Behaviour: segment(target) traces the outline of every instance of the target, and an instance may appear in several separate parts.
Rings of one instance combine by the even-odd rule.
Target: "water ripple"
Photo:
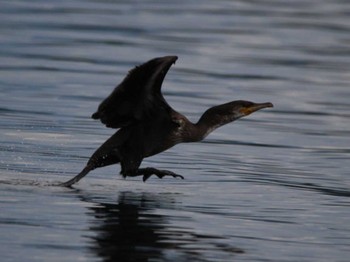
[[[2,207],[0,218],[2,261],[22,261],[24,257],[36,257],[37,261],[122,260],[127,257],[137,260],[168,261],[230,261],[235,260],[258,261],[339,261],[349,256],[349,155],[349,73],[350,67],[349,44],[349,5],[347,1],[204,1],[199,4],[192,1],[169,2],[145,1],[53,1],[18,1],[0,2],[0,70],[0,105],[0,199]],[[153,57],[171,54],[178,55],[179,59],[169,72],[165,80],[163,90],[168,102],[195,122],[208,107],[238,99],[274,102],[275,108],[264,110],[215,131],[202,143],[179,145],[164,153],[144,160],[143,165],[169,169],[184,176],[186,180],[152,179],[144,183],[138,178],[123,179],[118,175],[120,167],[114,166],[95,170],[73,189],[49,186],[59,181],[63,181],[77,174],[91,155],[113,132],[90,118],[100,102],[123,78],[130,68]]]

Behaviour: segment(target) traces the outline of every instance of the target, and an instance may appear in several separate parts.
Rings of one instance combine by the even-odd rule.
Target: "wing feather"
[[[160,110],[165,110],[170,112],[170,107],[165,100],[161,92],[161,87],[166,74],[172,65],[177,60],[177,56],[167,56],[165,57],[155,58],[131,70],[125,78],[103,102],[99,106],[97,111],[92,116],[93,119],[98,119],[108,127],[114,128],[118,128],[126,126],[136,121],[139,121],[148,117]]]

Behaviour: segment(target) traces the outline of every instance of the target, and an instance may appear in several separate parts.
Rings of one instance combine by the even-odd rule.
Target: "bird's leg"
[[[144,183],[150,176],[155,175],[159,178],[161,179],[162,178],[165,176],[171,176],[175,178],[180,177],[178,178],[184,179],[184,177],[173,172],[166,170],[159,170],[155,168],[149,167],[145,168],[141,168],[137,170],[137,176],[142,175],[143,175],[143,179]]]
[[[95,168],[91,167],[93,166],[87,165],[78,175],[67,181],[63,183],[58,184],[58,186],[70,187],[74,184],[76,183],[84,177],[92,170]]]

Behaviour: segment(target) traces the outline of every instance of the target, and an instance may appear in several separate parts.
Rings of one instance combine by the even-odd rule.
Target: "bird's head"
[[[252,113],[264,108],[273,107],[273,104],[269,102],[263,103],[256,103],[248,101],[238,100],[234,101],[220,105],[209,108],[202,116],[199,120],[197,124],[196,124],[202,132],[202,137],[204,137],[217,128],[224,125],[251,114]]]
[[[223,123],[221,125],[231,122],[240,118],[251,114],[252,113],[264,108],[273,107],[273,104],[269,102],[263,103],[256,103],[248,101],[239,100],[212,107],[203,114],[208,122],[211,118]]]

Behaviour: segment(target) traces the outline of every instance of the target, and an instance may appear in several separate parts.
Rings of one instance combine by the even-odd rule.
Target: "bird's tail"
[[[87,165],[78,175],[67,181],[59,184],[61,186],[67,187],[71,187],[72,185],[76,183],[84,177],[92,170],[95,168],[91,167],[93,166]]]

